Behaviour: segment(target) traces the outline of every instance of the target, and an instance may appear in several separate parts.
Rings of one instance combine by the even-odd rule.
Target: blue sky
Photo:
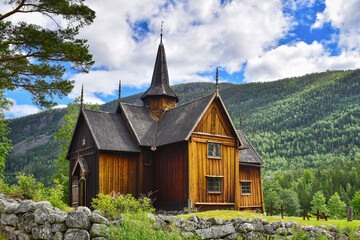
[[[79,37],[89,39],[90,50],[96,63],[89,74],[74,74],[68,71],[65,76],[76,81],[74,89],[66,98],[57,100],[61,108],[80,94],[81,85],[84,84],[85,102],[92,103],[104,103],[117,98],[118,80],[122,80],[122,96],[126,96],[146,90],[150,83],[158,45],[161,21],[164,21],[164,43],[167,56],[170,80],[171,84],[205,81],[214,81],[216,67],[220,67],[220,80],[234,83],[263,82],[328,70],[355,69],[360,67],[360,0],[266,0],[211,0],[181,1],[149,0],[146,5],[140,0],[125,1],[97,0],[86,0],[85,3],[95,10],[97,17],[92,25],[83,29]],[[6,96],[14,100],[15,106],[5,114],[10,118],[17,117],[38,112],[38,108],[32,105],[30,94],[19,90],[6,93]],[[56,27],[51,20],[39,15],[24,14],[12,19],[14,22],[24,20],[52,28]]]

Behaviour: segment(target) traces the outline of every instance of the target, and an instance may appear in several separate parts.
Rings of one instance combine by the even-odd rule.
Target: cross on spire
[[[81,94],[81,98],[80,102],[81,100],[80,105],[81,110],[83,107],[83,90],[84,86],[82,85]]]
[[[218,72],[218,68],[216,68],[216,94],[219,95],[219,85]]]
[[[163,26],[164,20],[163,22],[162,20],[161,25],[161,30],[160,39],[161,37],[160,42],[161,44],[162,42],[163,28]]]

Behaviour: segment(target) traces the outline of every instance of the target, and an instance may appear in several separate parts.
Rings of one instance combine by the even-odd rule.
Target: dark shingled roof
[[[204,97],[180,106],[166,111],[162,118],[160,119],[157,139],[156,140],[156,146],[160,146],[165,145],[171,143],[187,140],[187,138],[195,127],[197,123],[200,119],[213,98],[215,94],[211,94],[211,95]]]
[[[263,164],[263,162],[261,158],[245,135],[241,130],[237,130],[237,132],[243,145],[240,147],[239,154],[239,161],[240,163],[255,164],[259,165]]]
[[[88,123],[96,143],[97,143],[99,150],[117,151],[134,152],[140,152],[131,135],[127,127],[125,122],[120,114],[116,114],[99,111],[89,110],[83,109],[83,111],[85,118]]]
[[[149,111],[146,107],[142,106],[128,104],[120,102],[121,108],[124,112],[125,116],[129,123],[131,128],[133,131],[140,145],[145,146],[152,146],[156,135],[156,128],[157,122],[150,115]]]
[[[176,98],[176,102],[178,102],[179,101],[177,96],[174,91],[170,88],[169,84],[169,80],[168,71],[165,52],[164,46],[161,41],[159,46],[155,63],[154,70],[152,78],[151,86],[149,88],[141,97],[142,100],[149,96],[166,96],[174,98]]]

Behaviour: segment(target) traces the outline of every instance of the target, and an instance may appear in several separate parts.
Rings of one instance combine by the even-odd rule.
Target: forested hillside
[[[220,93],[237,128],[240,128],[240,116],[242,116],[242,122],[243,130],[264,160],[267,168],[263,170],[265,176],[277,173],[290,181],[282,181],[282,185],[293,184],[301,177],[305,168],[316,169],[319,179],[317,187],[311,190],[312,194],[318,189],[322,187],[326,190],[327,199],[334,191],[346,190],[348,184],[352,184],[351,197],[357,189],[355,179],[339,177],[340,174],[347,175],[349,170],[360,176],[360,70],[352,71],[333,71],[311,74],[299,77],[264,83],[255,83],[238,85],[226,83],[220,84]],[[13,130],[10,136],[14,145],[14,153],[7,158],[6,169],[7,180],[11,182],[15,172],[20,171],[34,174],[40,180],[50,184],[49,177],[54,171],[54,162],[59,153],[58,144],[53,141],[52,134],[60,127],[65,110],[55,110],[51,114],[43,113],[12,120],[10,126]],[[179,96],[180,104],[214,92],[214,85],[209,83],[192,83],[174,86],[174,90]],[[141,93],[122,99],[126,102],[141,104],[139,98]],[[116,100],[101,106],[101,110],[114,111],[116,107]],[[343,172],[336,174],[333,167],[344,168]],[[330,186],[335,180],[335,184],[330,191]]]

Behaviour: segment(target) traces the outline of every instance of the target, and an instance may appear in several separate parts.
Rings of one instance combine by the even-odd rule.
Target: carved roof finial
[[[121,95],[121,80],[119,80],[119,87],[118,100],[120,103]]]
[[[81,110],[83,107],[83,90],[84,86],[82,85],[81,94],[81,98],[80,102],[81,100],[80,105]]]
[[[164,20],[163,22],[162,20],[161,25],[161,30],[160,39],[160,43],[162,43],[163,27]]]
[[[216,94],[219,95],[219,85],[218,70],[218,66],[216,69]]]

